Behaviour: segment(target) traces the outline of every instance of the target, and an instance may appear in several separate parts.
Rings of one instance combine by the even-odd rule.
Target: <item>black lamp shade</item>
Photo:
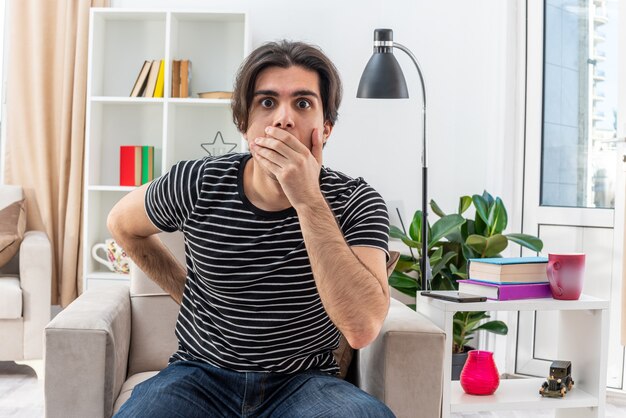
[[[357,98],[397,99],[409,97],[406,82],[400,66],[392,52],[374,52],[367,64],[361,77],[357,93]]]

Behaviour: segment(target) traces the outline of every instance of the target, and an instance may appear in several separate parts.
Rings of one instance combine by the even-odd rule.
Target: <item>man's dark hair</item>
[[[273,67],[288,68],[292,66],[297,66],[317,72],[319,79],[319,87],[323,109],[324,121],[330,122],[334,126],[338,116],[338,110],[342,96],[342,85],[337,69],[327,56],[317,47],[305,43],[284,40],[277,42],[269,42],[254,50],[245,60],[240,67],[236,77],[232,102],[232,108],[233,120],[239,131],[243,133],[247,132],[250,111],[257,77],[266,68]]]

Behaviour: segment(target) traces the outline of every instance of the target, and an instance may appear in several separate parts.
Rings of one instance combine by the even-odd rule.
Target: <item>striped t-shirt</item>
[[[244,166],[251,156],[248,152],[176,163],[168,173],[152,182],[147,190],[145,205],[148,216],[159,229],[170,232],[180,230],[184,234],[187,275],[182,303],[176,326],[179,347],[169,361],[184,360],[203,361],[218,367],[244,372],[261,372],[292,373],[312,369],[333,373],[339,372],[332,352],[338,345],[340,333],[323,308],[315,283],[295,208],[270,213],[256,207],[245,197],[243,185]],[[386,206],[380,195],[361,178],[354,179],[323,166],[320,173],[320,187],[349,245],[377,247],[387,252],[389,223]]]

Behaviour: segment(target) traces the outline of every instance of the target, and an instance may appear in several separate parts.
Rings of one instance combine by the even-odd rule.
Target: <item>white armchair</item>
[[[51,265],[52,259],[51,246],[46,233],[39,231],[27,231],[17,253],[8,263],[0,268],[0,361],[15,361],[43,359],[43,329],[50,320],[51,298]],[[23,191],[21,186],[0,185],[0,210],[12,203],[23,198]]]

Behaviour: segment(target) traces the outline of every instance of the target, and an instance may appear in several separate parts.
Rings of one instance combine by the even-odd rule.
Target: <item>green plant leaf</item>
[[[402,239],[402,238],[406,237],[406,236],[403,231],[399,228],[391,224],[389,232],[389,236],[392,238]]]
[[[434,263],[432,258],[431,257],[431,262],[433,266],[432,269],[432,275],[434,276],[440,273],[441,270],[446,267],[452,258],[456,257],[457,254],[454,252],[448,252],[444,256],[440,257],[439,261],[436,263]]]
[[[418,243],[418,248],[421,241],[422,219],[422,210],[417,210],[414,215],[413,219],[409,228],[409,235],[412,240]]]
[[[446,275],[442,281],[442,290],[458,290],[458,284],[455,280],[451,278]]]
[[[475,219],[473,224],[474,228],[473,232],[468,233],[468,236],[472,234],[476,234],[484,236],[488,235],[487,229],[487,225],[479,215],[480,214],[476,213]]]
[[[459,269],[457,269],[457,267],[452,264],[451,266],[450,264],[450,270],[454,276],[456,276],[460,278],[461,279],[468,279],[468,274],[463,271]]]
[[[468,260],[472,258],[478,258],[478,254],[475,253],[473,249],[466,244],[464,243],[461,248],[462,248],[462,253],[465,260]]]
[[[447,215],[443,212],[443,211],[434,200],[431,199],[430,204],[430,206],[433,212],[434,213],[441,218],[442,218]]]
[[[460,215],[461,215],[471,206],[472,202],[472,198],[469,196],[461,196],[459,200],[458,213]]]
[[[494,199],[491,194],[490,194],[485,190],[484,189],[482,196],[487,205],[487,206],[491,206],[493,204],[494,200]]]
[[[508,245],[508,241],[506,237],[500,234],[497,234],[487,238],[487,244],[485,249],[481,257],[494,257],[500,254]]]
[[[431,265],[434,265],[439,263],[442,258],[443,254],[443,247],[439,247],[437,250],[432,253],[429,257]]]
[[[476,209],[477,217],[481,218],[485,224],[488,224],[488,210],[489,206],[487,202],[486,202],[484,198],[478,195],[473,195],[472,200]]]
[[[507,238],[500,234],[497,234],[487,238],[480,235],[475,234],[468,237],[466,244],[473,250],[480,254],[478,258],[493,257],[499,254],[507,247],[508,243]]]
[[[486,319],[490,317],[485,311],[474,311],[468,313],[468,317],[473,320],[480,319]]]
[[[420,290],[420,287],[416,280],[411,277],[399,272],[393,271],[388,280],[389,285],[400,292],[409,296],[415,297],[418,290]]]
[[[400,258],[397,263],[394,269],[394,271],[405,272],[411,269],[411,267],[416,261],[411,256],[407,255],[400,255]]]
[[[431,235],[429,243],[429,248],[431,247],[448,234],[460,227],[466,220],[461,216],[456,214],[450,214],[452,215],[447,215],[441,218],[436,222],[434,224],[431,229]]]
[[[489,231],[489,235],[493,235],[501,233],[506,227],[507,223],[507,215],[506,210],[501,199],[497,197],[494,204],[490,207],[489,214],[488,225]]]
[[[487,243],[487,238],[481,235],[474,234],[469,236],[466,240],[465,244],[473,250],[480,254],[482,254],[486,247]]]
[[[490,321],[483,324],[475,328],[474,331],[483,330],[494,333],[500,335],[507,335],[508,331],[507,325],[503,321],[496,320]]]
[[[533,251],[537,252],[541,252],[543,248],[543,242],[538,238],[530,235],[518,233],[505,234],[505,237],[514,242]]]
[[[417,290],[418,286],[417,281],[413,278],[405,274],[400,272],[394,271],[389,277],[388,281],[389,285],[399,290],[402,289],[408,289]]]

